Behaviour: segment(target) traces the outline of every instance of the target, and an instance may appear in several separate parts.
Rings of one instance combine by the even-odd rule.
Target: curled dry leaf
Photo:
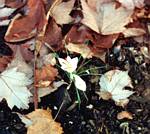
[[[130,10],[126,10],[126,9],[122,7],[116,8],[116,6],[114,2],[106,3],[102,4],[98,4],[97,7],[97,11],[95,11],[89,7],[88,3],[85,2],[85,0],[82,0],[81,2],[83,10],[83,18],[82,23],[87,26],[93,30],[98,33],[100,33],[104,35],[114,34],[123,32],[126,28],[125,27],[131,20],[131,16],[133,13],[134,12]]]
[[[62,2],[62,0],[56,0],[56,2],[54,2],[50,10],[51,11],[51,15],[50,13],[51,17],[53,17],[55,19],[56,23],[62,25],[62,24],[66,24],[70,23],[73,19],[72,18],[69,14],[70,14],[73,8],[75,1],[76,0],[70,0],[67,2]]]
[[[43,26],[44,25],[46,21],[45,16],[44,6],[42,0],[28,0],[27,7],[28,11],[26,11],[26,16],[22,16],[17,14],[13,19],[9,26],[5,36],[5,40],[9,42],[14,42],[23,41],[32,37],[36,35],[36,34],[42,30]]]
[[[37,82],[44,81],[48,81],[46,80],[51,81],[55,80],[55,76],[56,77],[58,73],[57,69],[53,67],[53,66],[49,64],[50,65],[46,65],[41,68],[42,69],[36,69],[35,72],[36,75],[35,78]]]
[[[130,112],[126,111],[123,111],[117,114],[117,118],[118,120],[125,119],[125,118],[128,119],[132,120],[133,118],[132,114]]]
[[[36,110],[26,115],[33,123],[33,124],[29,126],[27,130],[27,134],[63,134],[63,130],[60,123],[55,122],[52,117],[51,112],[46,111],[48,110],[37,109]]]

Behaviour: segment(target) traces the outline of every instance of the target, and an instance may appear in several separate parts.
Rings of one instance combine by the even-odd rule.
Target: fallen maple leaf
[[[130,10],[126,10],[126,9],[122,7],[116,8],[116,6],[114,2],[106,3],[97,5],[97,11],[95,11],[89,7],[89,5],[84,1],[86,0],[82,0],[81,2],[83,10],[83,16],[82,23],[87,26],[93,30],[98,33],[100,33],[104,35],[114,34],[123,32],[126,28],[125,27],[131,20],[131,16],[133,13],[134,12]]]
[[[33,96],[32,95],[26,87],[32,83],[32,81],[28,79],[24,73],[20,72],[17,71],[17,68],[10,68],[12,69],[7,69],[3,72],[0,75],[0,86],[1,84],[0,93],[0,102],[4,97],[7,101],[8,105],[11,109],[15,106],[17,106],[19,108],[28,109],[29,107],[28,105],[29,101],[29,97]]]
[[[42,30],[43,26],[44,25],[46,21],[45,14],[44,6],[42,0],[28,0],[27,7],[29,7],[25,9],[29,9],[26,12],[26,16],[22,16],[17,14],[13,19],[11,22],[5,35],[5,40],[9,42],[14,42],[23,41],[27,39],[31,38],[36,35],[36,34]]]
[[[51,112],[46,111],[48,110],[37,109],[36,110],[26,115],[33,123],[33,124],[28,127],[27,134],[63,134],[63,130],[60,123],[55,122],[52,117]]]
[[[56,0],[52,6],[50,10],[51,11],[51,15],[50,13],[51,17],[53,17],[55,19],[56,23],[62,25],[62,24],[66,24],[70,23],[73,19],[72,18],[69,14],[70,14],[73,8],[75,1],[76,0],[70,0],[67,2],[62,2],[62,0]]]
[[[126,100],[127,98],[128,97],[134,93],[133,91],[125,90],[123,89],[127,86],[128,86],[132,87],[131,82],[131,80],[129,76],[128,77],[128,72],[126,71],[114,70],[110,70],[112,71],[107,72],[103,75],[102,75],[100,79],[100,83],[99,83],[101,88],[100,89],[100,97],[101,97],[106,100],[111,99],[111,98],[116,102],[118,103],[122,101],[122,100]]]

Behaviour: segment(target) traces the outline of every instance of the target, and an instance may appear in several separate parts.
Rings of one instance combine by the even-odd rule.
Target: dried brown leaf
[[[132,120],[133,118],[132,114],[127,111],[123,111],[117,114],[117,118],[118,120],[125,119],[125,118],[128,119]]]
[[[63,132],[63,130],[60,123],[55,122],[52,117],[51,112],[46,111],[48,110],[37,109],[36,110],[28,114],[27,116],[33,123],[32,125],[28,127],[27,134],[62,134]]]
[[[37,33],[38,32],[42,30],[43,26],[46,22],[45,15],[44,6],[42,0],[29,0],[27,4],[28,10],[26,16],[24,16],[18,15],[14,17],[12,22],[10,24],[7,31],[5,36],[5,40],[9,42],[16,42],[25,40],[30,38],[36,35]]]
[[[53,19],[52,19],[48,25],[47,28],[44,38],[44,42],[48,44],[46,45],[49,45],[52,49],[57,50],[59,50],[62,46],[62,38],[63,40],[62,35],[61,27],[59,27]]]

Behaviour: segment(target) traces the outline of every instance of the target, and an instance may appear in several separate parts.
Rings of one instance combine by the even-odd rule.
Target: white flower
[[[77,76],[79,75],[72,73],[76,71],[78,62],[78,58],[76,57],[72,59],[68,56],[67,56],[66,60],[62,59],[63,58],[58,58],[59,62],[61,65],[61,67],[62,69],[70,74],[70,78],[74,83],[76,88],[83,91],[86,91],[86,84],[84,80],[79,76]]]
[[[76,70],[78,62],[78,58],[76,57],[72,59],[68,56],[67,56],[66,60],[62,59],[63,58],[58,58],[60,65],[61,63],[61,68],[65,71],[70,72],[68,73],[72,73]]]
[[[100,83],[99,83],[101,87],[100,91],[102,96],[101,96],[103,99],[103,96],[108,99],[111,98],[116,102],[119,102],[126,99],[135,92],[127,90],[124,90],[124,87],[128,86],[132,87],[131,82],[131,80],[129,76],[128,77],[128,72],[126,71],[114,70],[110,70],[112,71],[107,72],[103,75],[102,76],[100,79]],[[108,94],[109,96],[106,95]]]

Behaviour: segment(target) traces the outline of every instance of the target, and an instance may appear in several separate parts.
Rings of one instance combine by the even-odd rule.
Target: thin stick
[[[62,102],[56,115],[54,118],[55,121],[58,116],[58,114],[59,114],[62,107],[64,103],[64,99],[63,102]]]

